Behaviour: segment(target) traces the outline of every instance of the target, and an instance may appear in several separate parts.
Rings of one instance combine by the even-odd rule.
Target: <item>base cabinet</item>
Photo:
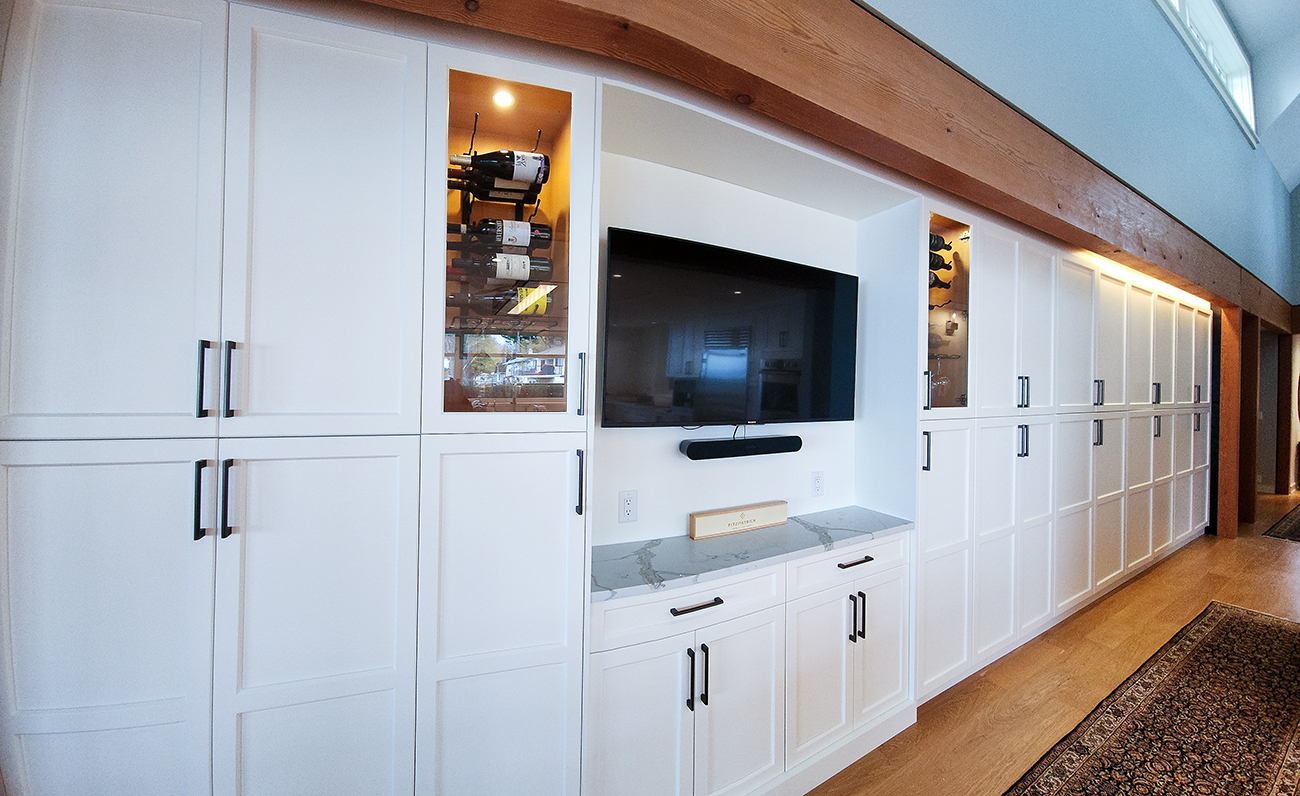
[[[783,608],[774,607],[688,633],[594,654],[590,658],[591,753],[588,759],[586,794],[637,796],[743,794],[785,770],[784,665],[785,625]]]

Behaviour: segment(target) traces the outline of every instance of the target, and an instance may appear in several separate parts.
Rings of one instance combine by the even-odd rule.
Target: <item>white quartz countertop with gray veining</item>
[[[912,522],[857,506],[851,506],[789,517],[782,525],[700,540],[684,536],[595,546],[592,551],[591,598],[593,602],[648,593],[657,590],[686,586],[889,535],[909,531],[915,526]]]

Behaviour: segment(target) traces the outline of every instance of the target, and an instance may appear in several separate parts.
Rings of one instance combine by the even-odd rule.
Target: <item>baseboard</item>
[[[753,792],[753,796],[803,796],[916,722],[916,704],[909,702],[889,713],[881,720],[846,738],[837,744],[815,755],[767,783]]]

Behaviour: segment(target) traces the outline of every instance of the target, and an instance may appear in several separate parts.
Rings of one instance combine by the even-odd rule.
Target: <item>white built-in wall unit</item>
[[[0,767],[9,796],[123,793],[135,796],[300,794],[802,794],[909,725],[924,700],[1165,556],[1208,524],[1209,306],[1163,284],[1017,229],[741,109],[630,68],[363,6],[247,5],[216,0],[17,0],[0,77],[0,147],[7,161],[0,210],[0,557]],[[600,428],[597,387],[604,231],[613,225],[697,240],[857,275],[860,280],[856,419],[769,428],[803,437],[798,453],[691,462],[676,449],[683,437],[730,437],[733,429]],[[483,285],[464,271],[462,221],[514,220],[516,207],[447,190],[449,155],[468,151],[546,151],[552,168],[531,220],[551,227],[550,276],[484,301]],[[799,517],[870,516],[871,532],[818,529],[806,546],[701,574],[612,590],[593,583],[593,558],[624,545],[652,573],[654,550],[689,550],[688,513],[777,498]],[[618,523],[617,494],[639,492],[637,521]],[[504,86],[517,97],[513,111],[497,111],[487,97]],[[930,233],[945,242],[931,271]]]

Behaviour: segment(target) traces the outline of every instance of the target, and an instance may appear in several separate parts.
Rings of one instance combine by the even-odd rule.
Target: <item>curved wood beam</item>
[[[1291,306],[1261,281],[1180,222],[992,94],[850,0],[635,0],[368,0],[376,4],[588,52],[643,67],[727,99],[1055,237],[1157,277],[1218,304],[1240,307],[1282,331],[1291,330]]]

